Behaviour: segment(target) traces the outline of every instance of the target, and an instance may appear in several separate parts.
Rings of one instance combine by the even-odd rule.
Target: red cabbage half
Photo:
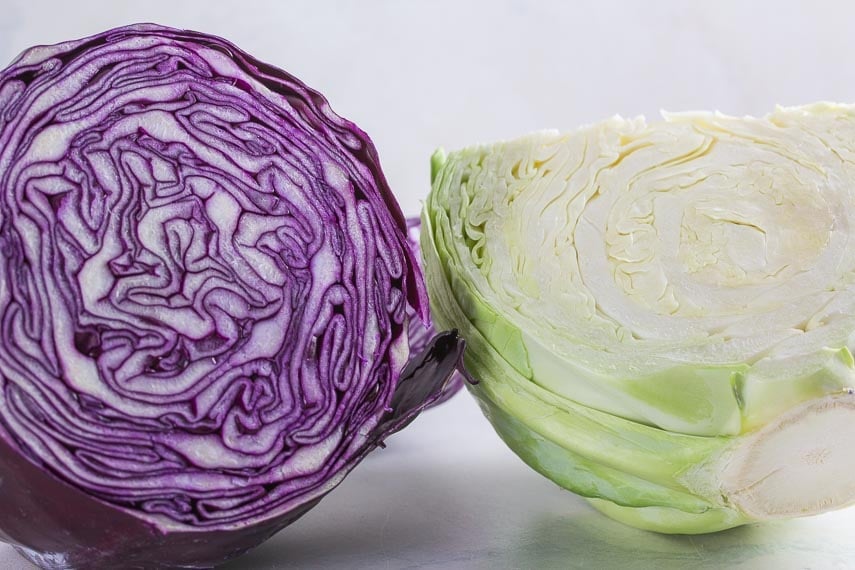
[[[405,426],[421,409],[443,397],[464,345],[453,331],[419,341],[423,349],[413,356],[409,340],[411,314],[428,321],[428,306],[421,274],[407,240],[407,226],[382,174],[375,149],[364,132],[332,112],[324,97],[287,73],[256,60],[225,40],[199,33],[142,24],[51,47],[31,48],[0,74],[0,530],[0,537],[38,565],[57,568],[209,567],[245,552],[309,510],[388,434]]]

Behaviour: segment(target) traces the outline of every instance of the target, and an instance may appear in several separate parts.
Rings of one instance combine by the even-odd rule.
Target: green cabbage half
[[[855,502],[855,365],[851,351],[855,342],[855,107],[818,104],[799,108],[780,108],[765,118],[738,118],[708,113],[666,115],[664,123],[616,118],[566,134],[546,130],[517,140],[433,155],[432,190],[424,208],[421,241],[434,317],[441,329],[456,327],[468,341],[466,368],[480,383],[469,387],[501,437],[527,464],[613,518],[641,528],[674,533],[705,533],[756,521],[816,514]]]

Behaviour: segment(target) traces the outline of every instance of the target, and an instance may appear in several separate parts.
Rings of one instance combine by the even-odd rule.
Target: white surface
[[[262,59],[285,68],[327,95],[336,111],[361,125],[375,140],[390,182],[406,212],[415,213],[428,187],[428,159],[435,146],[455,147],[549,127],[570,128],[614,114],[655,116],[658,110],[717,109],[733,114],[764,114],[777,103],[798,104],[820,99],[855,102],[855,33],[855,4],[843,2],[600,2],[586,6],[564,2],[465,2],[461,0],[410,2],[192,2],[180,1],[44,3],[32,0],[2,0],[0,7],[0,61],[7,62],[26,46],[80,37],[122,24],[146,20],[223,35]],[[499,440],[465,393],[445,407],[430,412],[371,456],[315,510],[253,553],[226,568],[683,568],[855,568],[855,510],[759,528],[750,527],[706,537],[666,537],[625,528],[594,513],[583,502],[527,469]],[[8,547],[0,545],[0,569],[11,570],[29,567]]]

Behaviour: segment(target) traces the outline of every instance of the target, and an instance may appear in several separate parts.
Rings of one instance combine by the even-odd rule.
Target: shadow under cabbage
[[[793,569],[816,568],[849,568],[855,561],[855,547],[847,538],[855,529],[855,513],[837,517],[846,521],[842,527],[828,519],[831,515],[819,518],[774,522],[763,525],[749,525],[717,533],[702,535],[666,535],[635,529],[613,521],[595,512],[566,517],[545,516],[522,532],[516,545],[508,550],[508,567],[568,568],[683,569],[760,568]]]

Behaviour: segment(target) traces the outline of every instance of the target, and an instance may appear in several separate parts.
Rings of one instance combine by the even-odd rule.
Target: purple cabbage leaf
[[[383,176],[375,149],[365,132],[332,112],[325,98],[287,73],[258,61],[221,38],[151,25],[135,25],[59,45],[30,48],[0,75],[0,538],[45,568],[211,567],[247,551],[302,515],[337,485],[364,456],[450,390],[464,344],[454,332],[411,336],[411,331],[429,321],[428,303],[419,265],[408,241],[406,222]]]

